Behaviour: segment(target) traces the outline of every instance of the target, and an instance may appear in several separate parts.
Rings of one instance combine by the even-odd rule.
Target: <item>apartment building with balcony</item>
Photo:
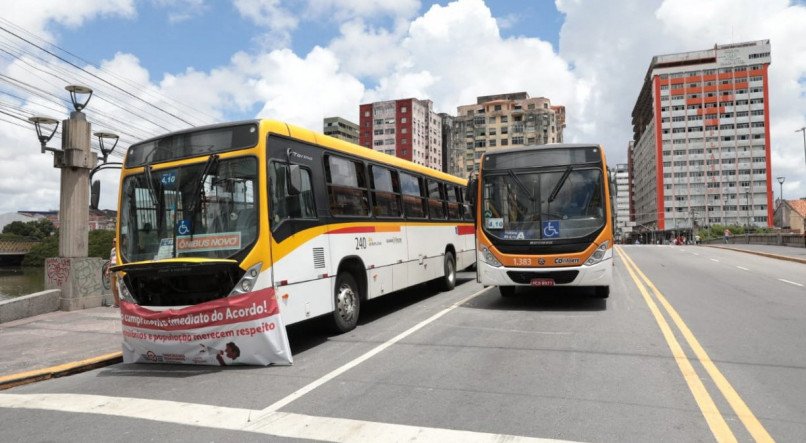
[[[421,100],[414,98],[403,99],[361,104],[359,108],[359,144],[366,147],[417,163],[424,166],[443,171],[442,119],[434,110],[431,100]]]
[[[713,47],[705,50],[656,56],[652,59],[632,114],[634,133],[628,156],[632,180],[631,213],[638,224],[652,229],[665,230],[685,229],[716,224],[733,224],[765,227],[773,225],[773,211],[770,158],[768,69],[771,60],[769,39]]]
[[[632,231],[633,222],[630,221],[630,185],[628,164],[616,164],[612,174],[612,178],[616,186],[615,207],[614,209],[616,214],[615,221],[615,225],[617,237],[620,240],[629,235]]]
[[[453,128],[453,142],[457,151],[464,152],[464,177],[478,170],[479,160],[484,152],[504,148],[562,142],[565,125],[565,106],[552,106],[550,100],[544,97],[531,98],[527,92],[510,93],[477,97],[476,104],[458,106]]]

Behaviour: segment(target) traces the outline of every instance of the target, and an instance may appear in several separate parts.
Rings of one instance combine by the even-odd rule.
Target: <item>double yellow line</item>
[[[728,403],[754,439],[761,442],[770,442],[774,441],[767,431],[712,361],[686,324],[664,296],[637,266],[621,247],[617,246],[616,250],[651,311],[669,346],[677,364],[702,413],[717,441],[722,442],[733,442],[737,440],[689,360],[666,319],[651,294],[656,298],[696,356]]]

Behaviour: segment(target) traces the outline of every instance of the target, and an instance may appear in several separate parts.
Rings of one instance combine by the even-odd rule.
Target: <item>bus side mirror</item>
[[[288,179],[286,180],[287,188],[287,193],[290,195],[299,195],[301,192],[301,183],[302,179],[301,174],[301,170],[299,165],[289,165],[288,170]]]
[[[91,186],[90,208],[94,210],[98,209],[100,194],[100,189],[101,185],[99,180],[94,180]]]
[[[471,178],[468,183],[466,190],[465,200],[472,205],[475,205],[477,193],[478,193],[478,178]]]

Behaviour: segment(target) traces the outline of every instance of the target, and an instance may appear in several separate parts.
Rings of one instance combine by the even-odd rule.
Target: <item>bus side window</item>
[[[288,172],[288,165],[280,162],[272,162],[269,170],[271,187],[270,192],[270,206],[272,227],[276,227],[280,222],[286,219],[317,219],[312,187],[310,169],[300,168],[301,181],[300,186],[300,193],[296,195],[290,195],[287,188]]]
[[[454,220],[461,219],[459,199],[458,193],[460,189],[456,186],[452,185],[446,185],[447,195],[447,199],[448,217]]]
[[[428,200],[429,214],[431,219],[445,219],[445,214],[442,193],[442,184],[433,180],[428,180]]]
[[[372,213],[377,217],[401,217],[401,212],[399,182],[397,178],[397,171],[392,171],[386,168],[374,165],[370,165],[370,183],[372,191],[373,208]]]
[[[405,215],[411,218],[426,218],[426,213],[424,209],[424,202],[425,200],[422,195],[421,186],[421,181],[419,178],[409,174],[400,172],[400,176],[401,188],[403,196],[403,203]]]
[[[364,163],[330,155],[326,159],[325,167],[331,215],[338,216],[369,216],[369,203]]]

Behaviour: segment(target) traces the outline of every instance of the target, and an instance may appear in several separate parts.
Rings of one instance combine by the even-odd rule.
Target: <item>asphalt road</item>
[[[296,363],[290,367],[251,368],[138,365],[118,365],[0,392],[0,441],[239,441],[292,440],[371,441],[493,441],[508,436],[579,441],[745,441],[770,437],[779,441],[803,441],[806,431],[806,286],[806,266],[732,251],[692,246],[624,246],[618,251],[610,299],[600,300],[583,288],[525,289],[512,298],[501,298],[496,288],[482,288],[467,273],[454,291],[439,294],[423,286],[367,303],[357,330],[333,337],[319,320],[288,328]]]

